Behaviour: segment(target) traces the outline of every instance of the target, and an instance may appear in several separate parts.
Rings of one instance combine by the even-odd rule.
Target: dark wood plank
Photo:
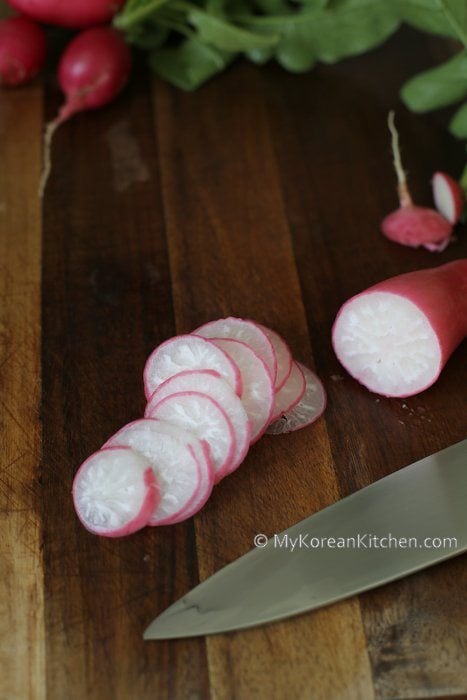
[[[377,281],[403,272],[436,265],[467,255],[466,227],[459,227],[458,241],[439,256],[404,248],[386,241],[377,230],[382,217],[397,206],[386,125],[387,110],[397,107],[405,160],[414,192],[420,202],[430,206],[429,178],[437,168],[459,175],[465,157],[458,143],[448,136],[442,116],[410,116],[398,103],[397,90],[405,78],[436,60],[429,47],[439,56],[444,45],[428,42],[408,30],[379,52],[329,68],[321,68],[309,76],[284,78],[277,70],[265,71],[263,88],[271,106],[272,136],[279,159],[288,220],[292,229],[297,262],[317,368],[327,385],[330,397],[326,417],[341,495],[349,493],[395,470],[466,437],[466,406],[467,367],[464,344],[453,356],[435,387],[406,401],[377,398],[345,375],[330,347],[330,330],[339,306],[352,295]],[[424,697],[467,692],[465,591],[467,584],[466,557],[361,597],[377,698]]]

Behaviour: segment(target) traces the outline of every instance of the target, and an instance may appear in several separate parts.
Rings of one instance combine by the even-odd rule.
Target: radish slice
[[[228,473],[234,470],[243,462],[249,447],[251,436],[251,428],[249,419],[241,401],[224,379],[216,372],[210,370],[190,370],[171,377],[157,388],[146,407],[145,415],[151,418],[155,407],[162,399],[175,393],[194,391],[206,394],[220,405],[230,419],[235,435],[235,450],[232,456]]]
[[[436,208],[450,223],[454,225],[459,221],[464,205],[464,198],[462,190],[460,186],[452,177],[445,173],[441,172],[436,172],[433,177],[432,183],[433,197]]]
[[[281,336],[271,329],[258,324],[259,328],[265,333],[271,342],[275,351],[277,360],[277,373],[275,383],[275,391],[278,392],[284,385],[291,373],[292,372],[293,360],[292,354],[286,342]]]
[[[161,498],[153,512],[148,524],[153,525],[162,525],[180,522],[194,515],[204,504],[212,491],[213,483],[213,474],[212,465],[207,461],[200,445],[197,445],[196,437],[162,421],[147,418],[135,421],[125,426],[106,442],[105,447],[128,446],[142,454],[150,463],[159,483]]]
[[[273,380],[268,368],[262,358],[247,344],[241,341],[228,338],[212,340],[233,359],[240,369],[243,383],[242,403],[251,422],[251,444],[259,439],[270,422],[274,403],[274,387]]]
[[[90,456],[81,466],[75,476],[72,489],[75,508],[80,521],[92,533],[108,537],[117,537],[131,534],[145,526],[148,522],[159,500],[159,491],[156,477],[147,460],[141,455],[126,447],[118,447],[110,449],[103,449]]]
[[[242,391],[241,376],[238,368],[228,355],[209,340],[191,335],[181,335],[168,340],[155,349],[148,359],[144,371],[144,383],[147,400],[165,380],[185,370],[202,369],[209,369],[217,371],[229,384],[240,397]]]
[[[217,338],[235,339],[243,342],[250,346],[265,363],[271,374],[274,383],[277,375],[277,357],[271,341],[266,334],[263,328],[252,321],[231,317],[207,323],[195,330],[192,334],[212,339]]]
[[[305,392],[302,398],[299,402],[291,411],[284,414],[269,426],[266,433],[275,435],[289,433],[308,426],[318,419],[324,411],[326,406],[326,393],[321,382],[315,374],[309,369],[300,363],[297,363],[304,375],[306,382],[306,387]]]
[[[297,362],[293,362],[292,372],[286,382],[280,391],[276,394],[274,407],[271,419],[271,423],[275,421],[281,416],[291,411],[301,400],[305,392],[306,386],[306,382],[304,374],[301,368]]]
[[[153,405],[151,417],[161,420],[188,431],[192,434],[208,443],[215,474],[214,478],[215,484],[231,470],[232,460],[236,452],[235,433],[231,422],[226,413],[217,401],[204,393],[192,391],[172,393]]]

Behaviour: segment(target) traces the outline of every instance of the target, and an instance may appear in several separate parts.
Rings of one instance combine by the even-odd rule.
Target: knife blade
[[[144,632],[144,639],[170,639],[229,632],[283,619],[330,604],[384,584],[465,552],[467,548],[467,439],[383,478],[301,521],[282,533],[256,541],[261,545],[223,568],[200,584],[158,616]]]

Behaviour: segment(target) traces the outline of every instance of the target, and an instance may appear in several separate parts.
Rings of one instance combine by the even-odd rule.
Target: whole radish
[[[78,112],[102,107],[112,101],[126,85],[130,74],[132,63],[131,53],[120,33],[110,27],[98,27],[85,30],[72,40],[61,57],[58,69],[58,80],[66,99],[55,120],[47,126],[45,137],[45,159],[40,191],[42,197],[51,168],[50,147],[54,132],[64,122]]]
[[[125,0],[8,0],[9,5],[25,15],[40,22],[72,28],[83,28],[108,22],[124,4]]]
[[[398,134],[394,122],[394,112],[389,113],[388,124],[392,138],[392,148],[395,168],[398,181],[398,189],[400,208],[386,217],[383,221],[381,226],[383,234],[392,241],[415,248],[422,246],[433,252],[441,252],[449,243],[452,232],[452,224],[434,209],[427,208],[414,205],[407,184],[406,175],[401,162]]]
[[[11,17],[0,22],[0,84],[7,86],[18,86],[30,82],[43,67],[46,56],[46,40],[44,31],[35,23],[26,17]]]

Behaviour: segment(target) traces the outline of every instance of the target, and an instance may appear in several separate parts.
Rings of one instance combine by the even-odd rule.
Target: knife
[[[170,639],[229,632],[283,619],[333,603],[384,584],[465,552],[467,548],[467,439],[435,454],[413,463],[299,522],[287,530],[268,538],[260,533],[256,535],[256,548],[225,567],[200,584],[157,617],[144,632],[144,639]]]

